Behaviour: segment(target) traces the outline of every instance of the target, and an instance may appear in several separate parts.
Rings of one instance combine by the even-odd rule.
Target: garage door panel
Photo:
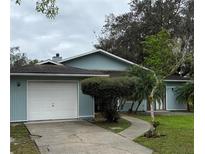
[[[77,118],[77,83],[67,82],[49,82],[43,81],[45,82],[39,81],[29,81],[28,84],[28,120],[37,120],[56,119]]]

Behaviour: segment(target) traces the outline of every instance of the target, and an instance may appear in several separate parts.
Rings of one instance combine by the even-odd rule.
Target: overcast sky
[[[54,20],[48,19],[43,15],[35,11],[35,1],[26,0],[22,0],[21,6],[16,5],[13,0],[11,3],[11,46],[20,46],[21,52],[25,52],[29,58],[34,59],[36,58],[40,60],[48,59],[55,55],[58,52],[65,58],[85,52],[87,52],[95,48],[93,46],[97,41],[96,37],[94,33],[100,34],[102,27],[105,23],[105,16],[111,13],[118,15],[129,11],[129,4],[130,0],[57,0],[58,7],[60,8],[58,16]]]

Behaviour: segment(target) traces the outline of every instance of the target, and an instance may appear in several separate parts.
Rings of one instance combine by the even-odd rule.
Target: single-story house
[[[128,68],[135,64],[132,62],[100,49],[99,49],[76,56],[64,59],[57,54],[53,58],[52,60],[46,60],[34,65],[27,65],[19,67],[11,68],[10,79],[10,116],[11,122],[40,120],[61,119],[86,118],[93,118],[96,110],[94,99],[91,97],[82,93],[80,82],[81,80],[89,77],[112,76],[123,76]],[[165,80],[166,84],[166,99],[162,106],[156,104],[156,110],[160,109],[167,110],[182,110],[186,109],[186,105],[177,103],[174,94],[174,88],[187,81],[186,79],[172,77]],[[140,107],[141,112],[149,110],[145,100]],[[130,102],[128,101],[122,111],[128,109]]]

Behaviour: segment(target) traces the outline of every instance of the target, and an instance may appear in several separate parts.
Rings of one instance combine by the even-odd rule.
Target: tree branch
[[[188,46],[188,43],[187,43],[186,44],[183,49],[182,51],[182,55],[181,58],[171,70],[170,73],[163,77],[164,80],[167,76],[168,76],[173,74],[180,66],[181,65],[182,65],[185,60],[185,57],[187,53],[187,50],[186,50]],[[190,38],[189,37],[188,41],[186,41],[189,42]]]

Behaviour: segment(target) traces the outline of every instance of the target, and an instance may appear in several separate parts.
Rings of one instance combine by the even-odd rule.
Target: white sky
[[[94,49],[93,45],[98,41],[94,33],[100,34],[102,27],[105,23],[105,16],[111,13],[118,15],[129,11],[129,4],[130,0],[57,0],[57,4],[60,10],[58,16],[54,20],[48,19],[43,15],[35,11],[35,1],[26,0],[22,0],[22,4],[19,6],[15,4],[13,0],[11,2],[11,46],[20,46],[21,52],[26,53],[29,58],[34,59],[36,58],[40,60],[52,58],[57,52],[64,58],[75,55],[90,51],[90,50]]]

